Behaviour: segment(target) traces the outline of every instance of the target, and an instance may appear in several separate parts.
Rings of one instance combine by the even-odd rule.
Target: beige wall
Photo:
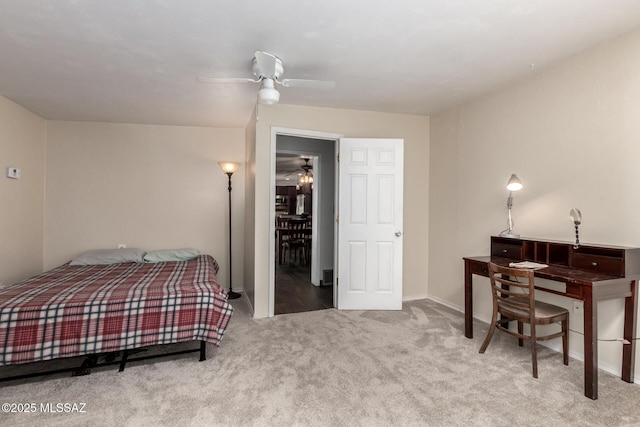
[[[0,283],[10,284],[42,272],[43,262],[44,184],[46,121],[4,97],[0,96],[0,183]],[[21,179],[7,179],[6,172],[8,166],[21,168]]]
[[[219,281],[224,287],[228,287],[228,202],[227,177],[218,166],[217,161],[234,161],[245,163],[245,135],[243,129],[233,129],[50,121],[48,125],[46,161],[46,213],[44,243],[44,267],[48,269],[65,262],[88,248],[116,248],[119,243],[148,250],[187,247],[192,247],[216,257],[220,265]],[[244,256],[244,188],[245,172],[243,164],[232,179],[233,240],[233,289],[242,289]]]
[[[270,191],[271,127],[280,127],[340,134],[350,137],[403,138],[405,142],[404,232],[403,299],[425,298],[427,293],[428,206],[429,160],[429,117],[420,116],[282,105],[270,106],[258,105],[255,152],[255,264],[254,268],[255,286],[255,317],[268,317],[269,301],[269,263],[273,262],[269,255],[269,223],[271,203],[269,197]]]
[[[516,231],[525,236],[571,241],[574,237],[574,229],[568,213],[573,207],[582,210],[581,242],[640,246],[640,224],[637,213],[640,209],[640,170],[637,164],[640,157],[640,30],[582,53],[550,69],[431,118],[429,296],[459,309],[463,309],[463,256],[489,254],[489,236],[506,228],[506,182],[511,173],[517,173],[524,183],[524,189],[515,194],[513,211]],[[599,332],[602,338],[618,338],[622,336],[623,309],[620,300],[599,303]],[[483,279],[474,280],[475,315],[485,320],[490,318],[490,294]],[[601,342],[599,346],[601,366],[617,372],[620,368],[621,343]],[[571,352],[582,355],[582,335],[571,333]],[[571,315],[571,329],[582,331],[582,316]],[[548,300],[570,307],[570,300],[556,297]]]
[[[254,277],[255,269],[255,180],[256,126],[256,115],[254,110],[245,132],[245,210],[244,215],[245,237],[244,272],[244,293],[251,306],[252,312],[255,305],[255,279]]]

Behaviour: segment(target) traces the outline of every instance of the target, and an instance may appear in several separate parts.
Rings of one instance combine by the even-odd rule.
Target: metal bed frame
[[[201,362],[206,360],[206,341],[199,341],[199,348],[159,354],[147,356],[130,358],[130,355],[137,354],[148,350],[148,348],[141,348],[86,355],[84,360],[80,366],[18,375],[2,378],[0,378],[0,382],[3,382],[22,379],[51,375],[68,372],[72,372],[72,376],[82,376],[91,374],[92,368],[114,365],[119,365],[119,372],[123,372],[127,363],[156,358],[172,356],[190,353],[199,352],[200,356],[199,361]],[[102,357],[104,361],[99,361]]]

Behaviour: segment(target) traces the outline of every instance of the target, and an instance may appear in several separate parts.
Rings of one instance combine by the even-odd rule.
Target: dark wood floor
[[[281,314],[303,312],[324,309],[333,307],[333,285],[317,287],[310,283],[310,267],[286,262],[280,265],[276,260],[275,285],[275,304],[274,311],[276,315]]]

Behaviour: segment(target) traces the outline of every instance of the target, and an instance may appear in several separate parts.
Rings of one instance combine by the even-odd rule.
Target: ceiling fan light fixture
[[[268,105],[273,105],[279,103],[280,93],[275,89],[273,80],[268,78],[263,80],[263,84],[261,88],[258,93],[258,99],[260,103]]]

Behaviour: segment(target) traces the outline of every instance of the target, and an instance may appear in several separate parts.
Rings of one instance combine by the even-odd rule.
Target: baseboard
[[[402,298],[402,302],[406,302],[419,300],[428,299],[428,297],[426,296],[413,296],[411,297],[404,297]]]
[[[461,307],[451,304],[449,301],[443,300],[437,297],[430,296],[426,299],[431,300],[441,305],[443,305],[455,311],[459,312],[463,315],[464,315],[464,311]],[[487,321],[484,323],[488,323],[488,319]]]
[[[429,297],[426,298],[447,307],[464,315],[464,309],[449,302],[436,297]],[[598,368],[604,371],[619,377],[621,374],[621,368],[603,363],[599,361]],[[562,354],[562,348],[559,343],[547,342],[541,342],[538,344]],[[584,355],[579,353],[569,351],[569,357],[584,363]],[[482,322],[486,324],[490,324],[490,318],[485,318],[474,316],[474,319]],[[634,383],[640,383],[640,378],[638,375],[634,375]]]
[[[241,299],[243,299],[246,303],[247,304],[249,309],[249,313],[251,316],[251,318],[255,318],[255,312],[250,300],[248,296],[245,292],[242,292],[241,295]]]
[[[239,293],[240,297],[235,300],[242,300],[245,301],[249,309],[249,313],[252,318],[256,317],[255,316],[255,312],[247,293],[245,293],[243,288],[239,289],[234,289],[234,292]],[[227,302],[231,304],[233,307],[233,302],[234,300],[228,299]]]

